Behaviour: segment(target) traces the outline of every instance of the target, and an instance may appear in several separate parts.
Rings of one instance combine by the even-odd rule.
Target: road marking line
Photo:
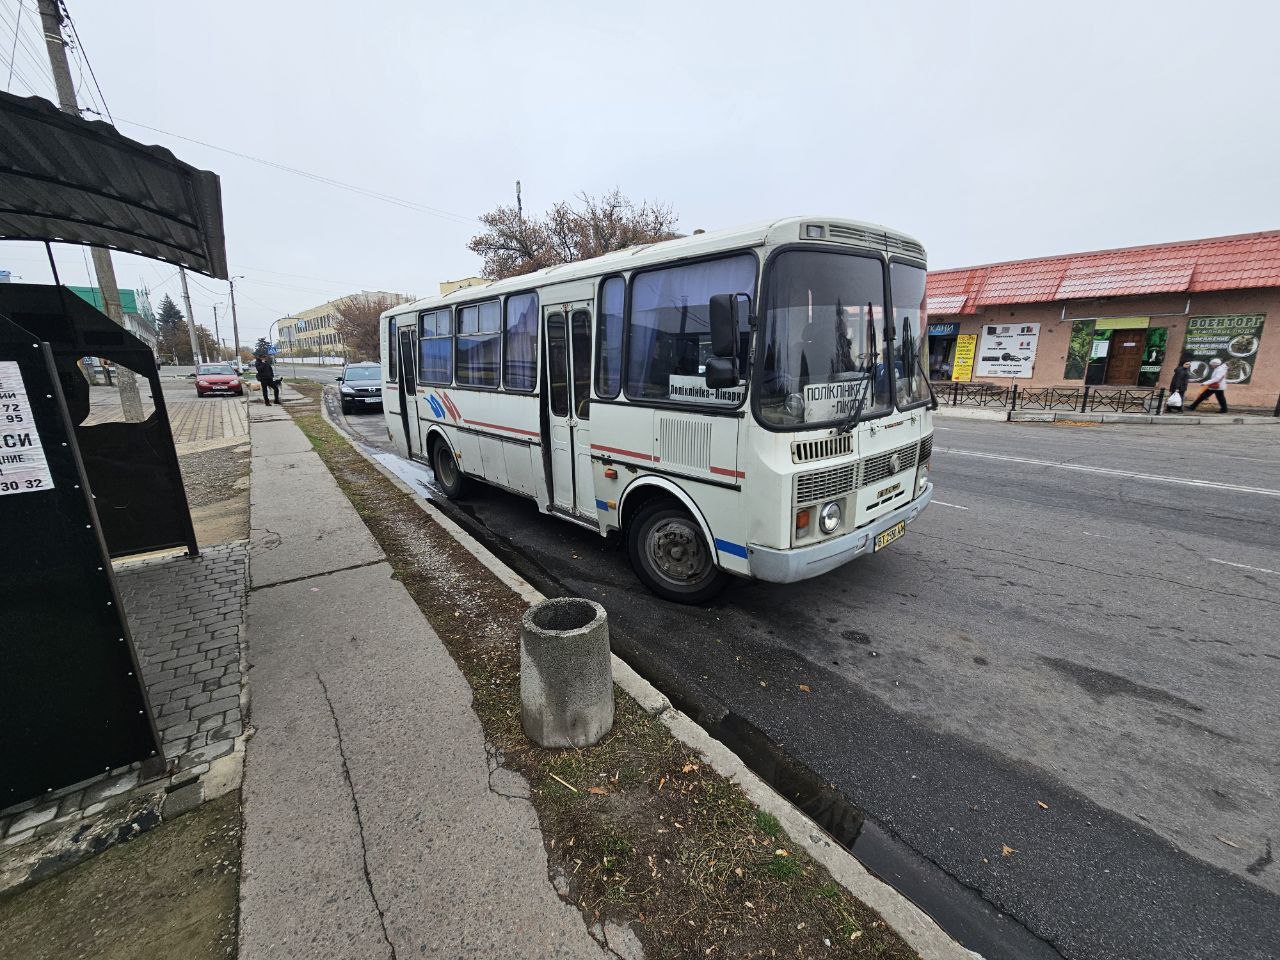
[[[931,503],[941,506],[964,510],[969,510],[969,507],[948,503],[934,499]]]
[[[1272,570],[1213,558],[1209,558],[1211,562],[1247,570],[1280,576],[1280,571]]]
[[[1280,490],[1244,486],[1204,480],[1141,473],[1117,469],[1009,456],[953,448],[937,447],[937,451],[994,460],[1057,468],[1067,470],[1099,474],[1124,478],[1211,488],[1227,491],[1253,494],[1275,497],[1280,497]]]

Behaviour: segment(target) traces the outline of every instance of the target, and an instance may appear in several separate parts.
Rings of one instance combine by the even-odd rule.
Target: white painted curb
[[[615,655],[611,655],[615,683],[651,715],[660,720],[678,740],[699,753],[716,772],[739,785],[746,797],[760,809],[776,817],[790,840],[828,870],[833,879],[874,910],[925,960],[980,960],[980,956],[952,940],[927,914],[891,887],[875,877],[847,850],[833,842],[818,826],[746,766],[740,758],[691,719],[671,705],[669,699]],[[531,605],[547,598],[507,566],[501,560],[395,474],[367,454],[342,427],[333,421],[322,396],[320,406],[323,419],[383,476],[412,499],[435,522],[444,529],[496,577]]]

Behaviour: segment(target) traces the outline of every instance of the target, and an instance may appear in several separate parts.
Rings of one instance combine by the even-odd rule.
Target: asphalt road
[[[894,853],[872,865],[888,879],[943,904],[938,914],[988,957],[1059,953],[1067,958],[1275,958],[1280,950],[1280,869],[1272,863],[1272,845],[1280,840],[1280,522],[1280,426],[1166,427],[1020,425],[938,418],[934,461],[935,503],[896,546],[817,579],[792,586],[739,583],[706,610],[664,603],[638,586],[618,545],[539,513],[529,501],[481,487],[461,508],[506,557],[542,587],[597,598],[609,609],[618,651],[688,708],[711,720],[726,713],[746,720],[857,805]],[[347,419],[371,443],[386,445],[381,416],[368,414]]]

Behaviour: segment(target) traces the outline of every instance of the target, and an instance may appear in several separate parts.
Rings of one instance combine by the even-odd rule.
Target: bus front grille
[[[921,442],[919,458],[919,462],[923,464],[930,461],[933,441],[933,434],[928,434]]]
[[[849,463],[844,465],[796,475],[796,505],[831,499],[848,494],[857,488],[858,468],[857,463]]]
[[[846,454],[852,452],[853,446],[853,436],[850,432],[830,437],[803,441],[793,441],[791,448],[793,463],[804,463]]]
[[[918,443],[913,443],[869,457],[863,461],[860,487],[881,481],[898,473],[915,467],[917,461]]]

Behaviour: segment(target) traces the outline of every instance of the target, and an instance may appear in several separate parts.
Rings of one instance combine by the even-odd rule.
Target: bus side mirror
[[[705,364],[705,379],[708,389],[731,389],[739,386],[738,361],[736,355],[727,357],[721,356],[708,357]]]
[[[736,356],[738,351],[738,326],[735,305],[736,296],[732,294],[718,294],[711,296],[709,304],[709,321],[712,356],[719,358],[731,358]]]

